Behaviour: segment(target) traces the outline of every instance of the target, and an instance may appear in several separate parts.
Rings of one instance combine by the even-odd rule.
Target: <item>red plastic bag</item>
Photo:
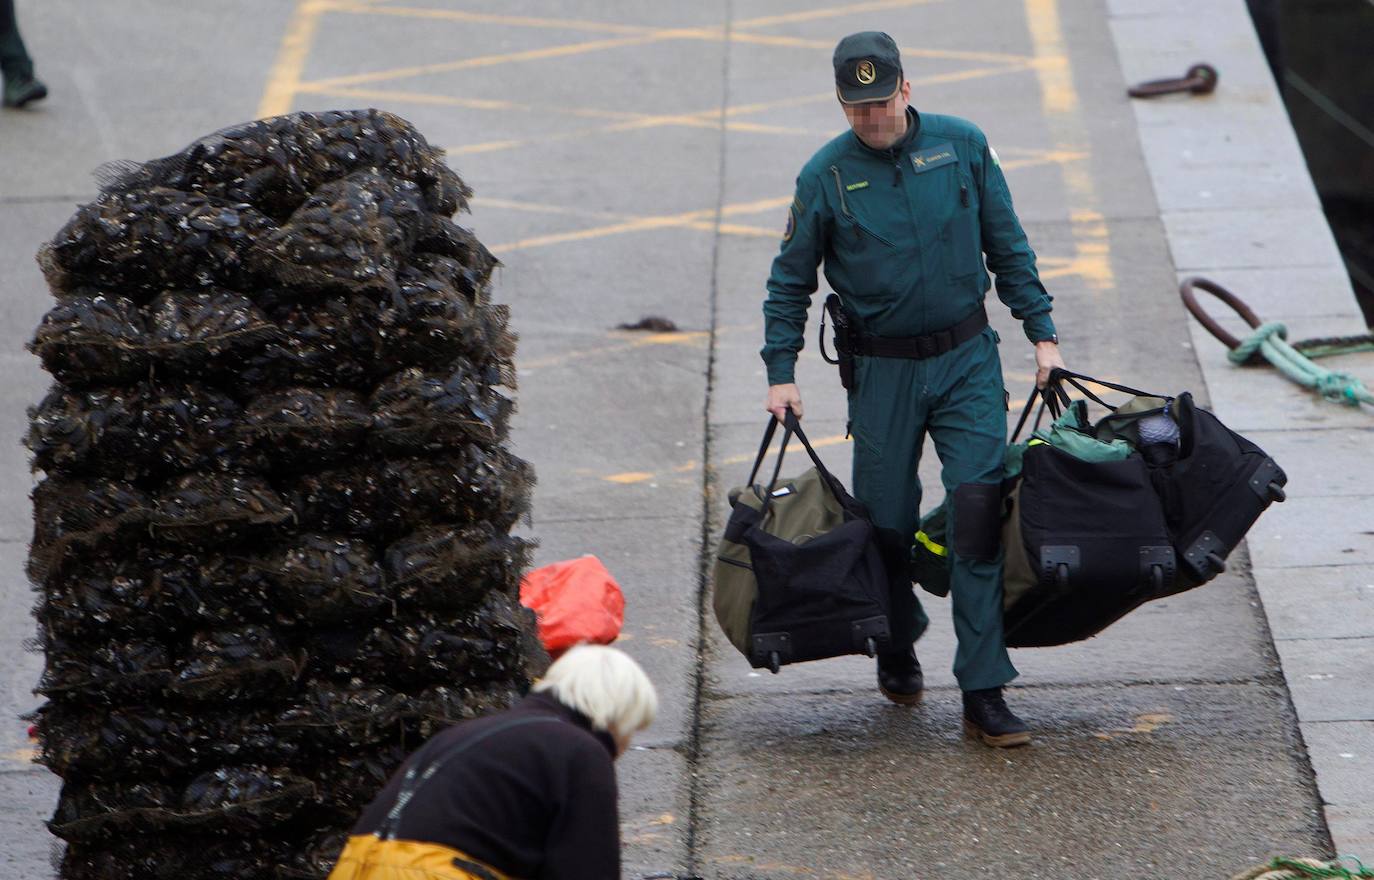
[[[619,585],[596,556],[588,555],[576,559],[561,561],[528,572],[520,584],[520,602],[537,613],[540,639],[550,655],[554,656],[579,643],[609,644],[618,637],[623,623],[624,597]]]

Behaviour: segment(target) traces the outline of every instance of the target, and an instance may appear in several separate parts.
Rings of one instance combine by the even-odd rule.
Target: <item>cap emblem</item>
[[[859,83],[865,85],[869,85],[875,82],[876,78],[876,72],[874,64],[869,60],[862,60],[856,65],[855,72],[855,76]]]

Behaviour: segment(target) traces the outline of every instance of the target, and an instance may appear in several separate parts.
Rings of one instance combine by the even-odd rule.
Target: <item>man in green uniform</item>
[[[909,107],[910,91],[894,41],[884,33],[862,32],[842,39],[833,54],[837,94],[852,128],[819,149],[799,174],[782,244],[766,286],[764,359],[769,383],[767,409],[780,419],[787,408],[803,415],[794,370],[820,263],[851,324],[852,375],[848,385],[850,432],[854,438],[853,494],[867,506],[881,537],[890,577],[893,652],[878,655],[878,686],[889,699],[906,706],[919,701],[924,680],[912,645],[929,623],[911,586],[906,565],[918,521],[921,492],[917,468],[925,436],[929,432],[942,465],[942,481],[951,500],[951,590],[958,647],[953,668],[963,693],[965,730],[991,746],[1028,743],[1030,729],[1006,707],[1001,687],[1017,675],[1004,646],[1001,615],[1000,485],[1006,438],[1006,400],[995,331],[989,327],[983,301],[990,285],[984,263],[995,275],[998,296],[1020,321],[1035,350],[1039,385],[1061,361],[1048,294],[1038,278],[1034,255],[1014,211],[996,153],[976,125],[956,117],[921,114]]]

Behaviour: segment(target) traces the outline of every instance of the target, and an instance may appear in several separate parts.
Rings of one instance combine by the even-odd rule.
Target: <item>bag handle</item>
[[[392,807],[373,835],[383,840],[394,840],[405,808],[421,786],[430,780],[444,764],[489,737],[515,727],[533,723],[567,723],[556,717],[548,716],[514,718],[500,723],[461,743],[428,763],[422,772],[420,768],[426,761],[425,748],[419,752],[404,776],[400,790]]]
[[[761,444],[749,476],[746,482],[746,486],[753,486],[757,477],[758,473],[766,456],[776,431],[778,420],[770,415]],[[779,453],[779,467],[786,450],[787,440],[785,439]],[[790,406],[787,413],[791,414]]]
[[[1071,403],[1070,397],[1062,386],[1066,382],[1089,399],[1114,413],[1117,409],[1086,387],[1085,382],[1092,383],[1119,392],[1136,396],[1151,396],[1173,401],[1173,396],[1154,394],[1124,385],[1094,378],[1090,376],[1055,367],[1052,371],[1044,389],[1033,388],[1009,442],[1015,443],[1025,424],[1038,393],[1043,397],[1033,429],[1038,430],[1044,412],[1047,407],[1056,420]]]
[[[766,514],[773,497],[772,493],[780,473],[782,454],[793,433],[800,439],[810,459],[822,477],[823,482],[834,498],[843,506],[843,501],[836,489],[836,480],[823,463],[808,440],[794,412],[789,408],[786,413],[784,421],[785,434],[783,440],[783,448],[779,453],[778,464],[774,472],[773,478],[764,494],[763,503],[759,513],[761,517]]]
[[[1154,394],[1131,387],[1095,378],[1082,374],[1062,369],[1054,369],[1051,374],[1051,381],[1066,380],[1086,396],[1103,406],[1114,411],[1116,408],[1102,400],[1084,386],[1081,382],[1089,382],[1119,392],[1136,396],[1151,396],[1172,399],[1169,395]]]
[[[1038,396],[1042,398],[1031,431],[1038,430],[1047,407],[1053,418],[1058,419],[1063,411],[1071,402],[1067,394],[1057,382],[1051,382],[1043,389],[1033,387],[1009,442],[1014,444],[1022,431]]]

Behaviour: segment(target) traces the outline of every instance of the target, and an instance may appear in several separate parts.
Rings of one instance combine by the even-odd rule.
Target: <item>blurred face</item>
[[[911,85],[909,81],[904,80],[898,92],[889,100],[881,103],[840,104],[851,127],[866,144],[876,149],[885,149],[890,146],[904,133],[906,124],[906,111],[909,104]]]

